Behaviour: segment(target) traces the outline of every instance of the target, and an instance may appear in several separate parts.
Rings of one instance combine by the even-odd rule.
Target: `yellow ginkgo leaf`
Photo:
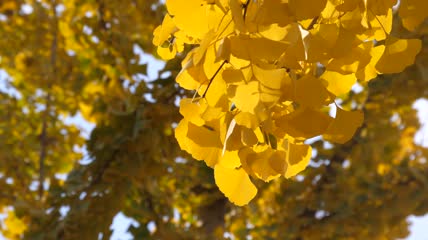
[[[259,127],[260,124],[258,119],[257,116],[248,112],[240,112],[235,116],[235,120],[237,124],[243,126],[247,128],[254,129],[258,127]]]
[[[272,62],[278,59],[281,55],[288,47],[286,43],[274,41],[264,38],[251,38],[247,36],[243,35],[228,38],[230,46],[230,51],[232,55],[238,58],[245,60],[250,60],[257,64],[261,62]]]
[[[203,126],[205,123],[204,119],[201,118],[202,113],[206,110],[206,104],[205,106],[201,105],[201,101],[203,103],[204,100],[202,99],[199,101],[195,101],[189,98],[185,98],[180,100],[180,107],[179,111],[182,116],[187,120],[192,123],[198,126]]]
[[[258,139],[257,136],[253,130],[245,127],[241,127],[241,140],[244,145],[245,146],[249,146],[249,147],[253,146],[258,143]]]
[[[330,1],[337,4],[336,9],[337,11],[346,12],[351,11],[356,8],[358,7],[358,6],[361,2],[361,0],[339,0],[341,1],[335,0],[337,1]]]
[[[307,19],[314,18],[320,15],[320,14],[326,6],[327,0],[319,0],[315,1],[311,0],[288,0],[290,11],[293,13],[297,20],[302,20]]]
[[[243,16],[243,12],[242,3],[240,0],[230,0],[229,3],[229,4],[231,11],[233,21],[235,25],[236,30],[237,30],[240,32],[245,32],[245,24]]]
[[[390,33],[392,29],[393,17],[392,9],[389,9],[387,15],[378,15],[374,16],[372,12],[368,11],[367,15],[369,19],[370,29],[374,38],[376,41],[380,41],[386,39]]]
[[[237,69],[230,68],[226,68],[223,72],[222,70],[222,77],[227,84],[244,82],[245,79],[242,71]]]
[[[223,78],[222,70],[221,70],[216,74],[211,72],[207,73],[207,71],[205,67],[205,61],[204,63],[204,70],[207,76],[211,76],[211,79],[214,75],[215,76],[212,81],[209,88],[206,93],[205,98],[209,106],[223,109],[225,111],[229,108],[229,104],[227,94],[227,85],[224,79]],[[210,65],[215,66],[217,71],[221,67],[222,66],[211,63],[209,63]],[[208,52],[207,51],[206,56],[212,55]],[[207,88],[203,88],[204,90]]]
[[[378,72],[386,74],[402,72],[404,69],[414,63],[416,55],[420,52],[422,45],[421,40],[417,39],[400,39],[393,37],[389,37],[385,42],[385,50],[382,56],[376,65],[376,68]]]
[[[369,41],[364,42],[348,51],[348,54],[344,55],[344,56],[332,59],[329,61],[326,67],[327,70],[333,71],[344,74],[344,75],[348,74],[355,73],[360,69],[364,68],[370,62],[371,56],[370,54],[373,47],[373,42]]]
[[[288,153],[286,151],[278,150],[272,153],[268,160],[269,162],[270,167],[276,172],[281,175],[285,175],[288,169],[289,165],[287,161],[287,155]]]
[[[209,82],[209,80],[205,74],[203,67],[201,64],[194,66],[192,57],[194,53],[194,51],[193,51],[188,54],[188,56],[183,60],[182,65],[182,69],[176,78],[176,81],[182,88],[190,90],[198,90],[202,91],[205,90],[200,87],[205,84],[206,86]]]
[[[286,77],[286,73],[287,74],[285,69],[264,69],[254,64],[253,63],[252,68],[254,76],[261,84],[263,86],[268,89],[273,90],[279,90],[281,87],[282,80]]]
[[[268,182],[274,179],[279,177],[281,175],[276,170],[272,168],[269,159],[275,151],[267,145],[261,145],[259,146],[255,146],[252,148],[244,148],[239,151],[239,156],[241,160],[242,166],[247,172],[260,179],[266,182]]]
[[[4,224],[7,229],[7,232],[10,237],[15,237],[20,235],[24,233],[24,232],[27,228],[27,226],[24,221],[23,221],[19,218],[16,216],[14,211],[8,211],[8,213],[6,219],[4,219]]]
[[[312,156],[312,149],[309,145],[303,144],[295,144],[288,141],[286,142],[288,143],[287,150],[287,159],[288,167],[284,175],[287,178],[293,177],[305,169],[309,163],[310,160]]]
[[[240,111],[245,112],[256,114],[256,110],[261,107],[260,99],[259,84],[257,81],[252,81],[247,84],[235,85],[229,86],[228,90],[228,94],[231,98],[232,101]]]
[[[236,169],[234,168],[226,168],[221,165],[217,164],[214,168],[214,175],[216,184],[219,188],[222,193],[232,202],[239,206],[243,206],[247,204],[255,197],[257,193],[257,189],[251,181],[248,175],[243,168]]]
[[[361,80],[362,81],[368,81],[373,79],[378,76],[377,75],[378,73],[375,67],[377,63],[381,57],[385,49],[385,45],[380,45],[371,49],[370,53],[371,57],[369,64],[364,68],[359,70],[356,74],[357,79]]]
[[[310,30],[310,34],[305,39],[305,45],[307,48],[307,57],[308,61],[313,62],[321,61],[322,59],[326,58],[335,45],[339,34],[339,27],[335,24],[320,24],[319,27]]]
[[[276,120],[276,125],[286,131],[288,135],[289,135],[295,138],[304,139],[311,138],[323,134],[331,123],[332,118],[326,114],[321,112],[321,111],[310,108],[301,108]]]
[[[318,108],[328,103],[329,98],[329,94],[326,88],[321,80],[311,75],[306,75],[299,79],[295,83],[295,101],[301,105],[305,107],[311,107]]]
[[[186,119],[182,119],[175,129],[175,137],[181,149],[191,154],[194,159],[199,160],[204,160],[208,166],[213,167],[219,160],[221,156],[222,152],[222,142],[221,144],[219,133],[209,127],[203,126],[199,127],[189,122]]]
[[[153,44],[156,46],[160,46],[161,45],[170,38],[172,34],[178,30],[169,14],[165,15],[162,25],[158,26],[154,31],[154,33]]]
[[[172,59],[176,56],[177,52],[177,50],[175,46],[173,45],[169,45],[168,47],[164,47],[160,46],[157,47],[157,52],[160,57],[164,60],[168,60]]]
[[[192,77],[189,73],[188,69],[183,68],[176,78],[176,81],[180,86],[181,87],[188,90],[194,90],[198,88],[201,84]]]
[[[272,24],[260,29],[259,28],[259,33],[264,37],[271,40],[276,41],[280,41],[284,39],[287,35],[288,34],[287,29],[286,27],[282,27],[277,24]]]
[[[285,69],[265,69],[261,68],[256,65],[252,65],[253,73],[255,78],[259,81],[260,85],[259,84],[259,89],[261,93],[260,98],[261,101],[268,104],[272,106],[281,98],[282,94],[281,88],[283,83],[286,79],[287,74]]]
[[[366,8],[374,14],[379,15],[387,15],[388,11],[395,5],[396,5],[398,0],[364,0],[366,1],[362,1],[366,4]]]
[[[197,38],[201,39],[209,29],[208,28],[208,21],[207,10],[208,8],[206,2],[202,0],[187,0],[185,5],[181,0],[167,0],[166,3],[167,9],[170,15],[172,15],[174,23],[181,29],[191,36]]]
[[[358,110],[354,111],[346,111],[338,107],[337,107],[335,119],[331,123],[327,130],[323,135],[323,139],[333,142],[343,144],[350,140],[355,133],[358,128],[362,125],[364,117],[363,112]]]
[[[195,51],[193,55],[193,64],[196,65],[202,60],[210,44],[215,37],[216,36],[215,32],[211,30],[212,31],[207,32],[201,42],[199,47],[195,48]],[[214,58],[209,62],[212,64],[214,64]],[[214,47],[212,47],[212,50],[214,50]]]
[[[356,83],[357,78],[356,80],[355,74],[352,74],[344,75],[340,73],[332,71],[326,71],[319,77],[323,80],[324,80],[327,85],[327,90],[337,96],[347,93],[351,90],[352,86]]]
[[[221,166],[223,166],[221,167],[232,169],[237,168],[241,166],[241,162],[238,153],[238,151],[228,151],[226,150],[219,159],[218,163],[216,164]]]
[[[258,25],[269,25],[275,23],[282,27],[287,25],[292,22],[292,19],[289,7],[287,2],[281,1],[261,1],[262,5],[258,8],[256,8],[256,15],[255,20]],[[254,6],[251,3],[250,6]],[[250,22],[246,24],[251,24]]]

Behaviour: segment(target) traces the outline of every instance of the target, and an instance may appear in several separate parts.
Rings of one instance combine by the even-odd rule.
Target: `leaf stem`
[[[251,0],[247,0],[245,4],[243,5],[244,11],[243,16],[244,22],[245,22],[247,14],[249,4],[251,3]]]
[[[211,78],[206,89],[205,90],[202,96],[202,98],[205,98],[206,94],[207,94],[208,90],[210,87],[214,79],[223,67],[223,66],[229,61],[225,60],[223,62],[212,77]]]

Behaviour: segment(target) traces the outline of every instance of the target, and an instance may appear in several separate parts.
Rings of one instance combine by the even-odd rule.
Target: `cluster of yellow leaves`
[[[5,224],[6,230],[2,233],[9,239],[19,239],[27,228],[27,227],[24,221],[17,217],[13,211],[8,211],[7,213],[7,217],[4,221],[4,226]]]
[[[326,140],[337,143],[346,143],[362,124],[364,114],[360,111],[347,111],[337,106],[335,119],[327,114],[328,106],[334,103],[337,96],[348,93],[357,80],[368,81],[383,73],[399,73],[412,63],[421,48],[421,41],[417,39],[399,39],[390,35],[393,17],[393,8],[397,0],[190,0],[184,3],[178,0],[166,0],[167,12],[162,25],[155,30],[153,43],[158,47],[158,54],[166,60],[183,51],[185,43],[195,46],[183,60],[182,69],[176,80],[181,87],[196,91],[194,99],[181,99],[180,112],[184,118],[176,127],[176,137],[181,148],[198,160],[204,160],[207,165],[214,168],[215,180],[220,190],[236,205],[245,205],[256,195],[257,191],[249,176],[267,181],[283,176],[287,178],[294,176],[306,167],[311,157],[311,147],[303,143],[306,139],[321,135]],[[413,8],[422,1],[403,1],[399,11],[405,27],[414,28],[425,18],[425,12]]]

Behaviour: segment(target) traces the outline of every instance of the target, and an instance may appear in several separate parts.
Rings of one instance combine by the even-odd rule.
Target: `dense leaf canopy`
[[[168,0],[165,5],[156,0],[2,0],[0,4],[0,63],[3,77],[0,95],[0,210],[4,218],[0,223],[1,234],[9,239],[109,239],[112,232],[110,226],[115,215],[121,212],[139,223],[130,226],[129,232],[136,239],[329,239],[396,239],[408,235],[407,216],[428,213],[428,151],[413,139],[420,126],[413,104],[417,99],[428,98],[428,38],[427,1],[421,0],[390,0],[266,0],[262,1],[218,0]],[[156,79],[148,79],[146,54],[169,60]],[[69,120],[79,115],[96,126],[87,139],[83,138],[77,124]]]

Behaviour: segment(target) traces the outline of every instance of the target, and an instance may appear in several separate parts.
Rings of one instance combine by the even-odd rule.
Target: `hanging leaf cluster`
[[[215,183],[228,199],[239,206],[247,204],[258,192],[250,177],[257,178],[267,182],[281,176],[289,178],[304,170],[311,158],[311,147],[304,141],[320,135],[327,141],[342,144],[350,140],[363,121],[363,111],[344,109],[335,102],[336,98],[348,93],[357,81],[366,82],[381,74],[399,73],[413,63],[421,47],[420,39],[401,39],[391,35],[393,15],[398,0],[188,0],[185,4],[178,0],[166,0],[167,13],[161,26],[155,29],[153,42],[158,48],[158,54],[166,61],[185,51],[185,45],[194,46],[182,61],[182,69],[175,81],[183,88],[195,91],[195,97],[180,100],[180,112],[183,118],[176,128],[175,135],[181,148],[214,169]],[[424,10],[425,1],[402,1],[398,11],[404,26],[410,30],[415,28],[426,18]],[[331,107],[337,108],[333,117],[328,113]]]

